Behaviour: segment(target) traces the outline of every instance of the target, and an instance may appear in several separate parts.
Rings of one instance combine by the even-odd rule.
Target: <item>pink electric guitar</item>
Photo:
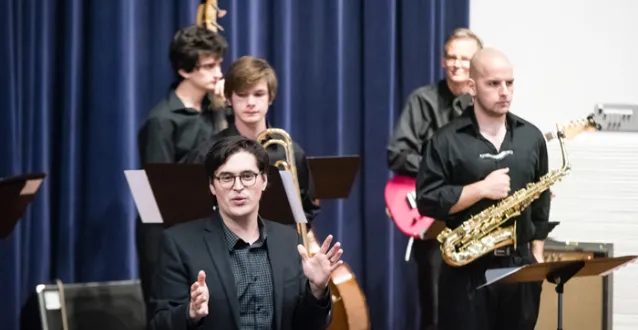
[[[417,205],[417,199],[415,189],[416,181],[414,178],[405,176],[394,176],[386,183],[385,190],[385,201],[388,214],[392,219],[401,232],[413,238],[423,239],[426,238],[433,238],[445,227],[443,222],[427,217],[423,216],[418,212]],[[611,113],[600,110],[584,119],[571,122],[566,125],[560,127],[566,139],[570,139],[585,131],[607,130],[606,131],[622,130],[622,128],[631,124],[632,116],[626,113]],[[552,140],[557,137],[556,131],[551,131],[544,135],[547,141]]]

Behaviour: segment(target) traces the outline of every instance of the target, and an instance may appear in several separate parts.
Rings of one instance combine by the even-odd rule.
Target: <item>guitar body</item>
[[[331,279],[329,283],[333,307],[332,312],[332,320],[327,329],[330,330],[370,330],[370,320],[365,295],[357,282],[354,274],[347,264],[343,262],[331,275]],[[313,231],[309,230],[307,236],[311,252],[319,251],[320,246],[316,239]]]
[[[401,232],[411,237],[418,238],[422,238],[428,230],[435,220],[431,218],[420,215],[416,206],[416,197],[415,193],[416,185],[416,179],[405,176],[395,176],[387,182],[385,189],[385,202],[389,215]]]

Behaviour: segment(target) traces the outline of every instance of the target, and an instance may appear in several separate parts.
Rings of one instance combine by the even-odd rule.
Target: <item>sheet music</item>
[[[43,179],[35,179],[33,180],[27,180],[23,188],[20,193],[20,196],[27,195],[34,195],[42,183]]]
[[[307,221],[296,186],[295,186],[291,171],[279,171],[281,177],[284,188],[296,223],[307,223]]]
[[[163,223],[163,220],[146,174],[144,170],[125,170],[124,172],[127,180],[140,217],[143,223]]]
[[[59,292],[55,291],[45,291],[43,297],[44,295],[45,308],[48,310],[59,310],[61,307],[61,303],[60,299]]]

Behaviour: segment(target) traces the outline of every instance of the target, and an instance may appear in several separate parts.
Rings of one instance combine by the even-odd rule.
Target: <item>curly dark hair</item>
[[[170,46],[169,52],[169,56],[172,68],[177,75],[180,69],[191,73],[196,67],[201,57],[205,57],[212,56],[216,58],[223,58],[228,46],[226,39],[221,35],[204,27],[193,25],[181,29],[176,32]]]

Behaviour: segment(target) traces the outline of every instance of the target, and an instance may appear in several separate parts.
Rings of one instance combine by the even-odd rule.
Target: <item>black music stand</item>
[[[315,197],[318,199],[338,199],[347,198],[349,195],[360,166],[360,155],[350,155],[348,156],[309,157],[307,159],[315,187]]]
[[[623,257],[603,258],[598,258],[587,260],[559,261],[555,262],[547,262],[528,265],[518,267],[491,269],[486,271],[486,276],[487,282],[476,289],[497,283],[515,283],[547,281],[556,285],[556,290],[558,297],[558,312],[557,329],[562,330],[563,289],[566,282],[575,277],[596,276],[605,276],[622,266],[634,261],[638,256],[621,256]]]
[[[4,239],[10,235],[20,219],[23,217],[27,207],[33,200],[46,175],[45,173],[32,173],[5,178],[0,178],[0,239]]]
[[[163,224],[168,227],[176,224],[210,216],[213,211],[214,198],[209,189],[208,180],[203,164],[179,164],[167,163],[165,164],[148,164],[141,170],[130,170],[124,171],[140,217],[144,224]]]
[[[147,164],[143,170],[126,170],[125,174],[137,208],[143,223],[148,224],[163,224],[167,227],[177,224],[210,216],[214,212],[215,198],[209,188],[209,181],[203,164]],[[292,209],[286,196],[284,185],[278,170],[274,166],[270,166],[268,172],[269,182],[260,202],[260,215],[267,219],[285,224],[295,224]]]

